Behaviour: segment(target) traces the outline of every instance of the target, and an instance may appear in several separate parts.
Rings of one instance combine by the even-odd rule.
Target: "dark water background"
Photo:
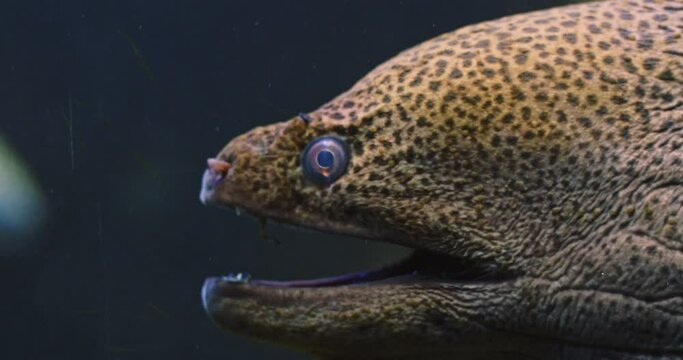
[[[262,278],[286,279],[336,274],[375,265],[386,257],[387,248],[353,239],[311,233],[275,226],[270,231],[282,242],[278,247],[259,237],[254,220],[233,213],[201,206],[198,200],[199,181],[207,157],[212,156],[231,138],[257,125],[283,120],[301,111],[311,110],[345,90],[370,69],[406,47],[464,25],[509,14],[552,6],[557,1],[421,1],[107,1],[31,1],[7,0],[0,2],[0,131],[33,170],[48,201],[48,220],[37,243],[20,255],[0,259],[0,359],[302,359],[302,354],[225,334],[211,324],[201,308],[199,293],[204,277],[245,269]]]

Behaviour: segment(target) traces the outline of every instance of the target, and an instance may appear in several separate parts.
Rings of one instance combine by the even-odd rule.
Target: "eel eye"
[[[309,180],[317,184],[324,185],[330,184],[340,177],[344,172],[348,163],[347,148],[345,143],[340,138],[326,136],[314,139],[306,146],[302,153],[302,157],[301,161],[305,177]]]

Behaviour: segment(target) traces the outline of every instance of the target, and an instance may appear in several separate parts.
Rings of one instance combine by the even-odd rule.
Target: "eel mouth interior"
[[[469,260],[422,249],[414,249],[409,255],[396,262],[366,271],[355,272],[334,276],[310,279],[284,281],[260,279],[255,279],[246,273],[229,273],[228,275],[210,278],[206,280],[202,293],[206,295],[216,283],[254,286],[268,288],[315,288],[345,286],[367,286],[393,284],[446,283],[483,282],[498,282],[508,280],[513,276],[499,271],[498,267],[494,262],[489,263],[475,262]]]
[[[304,288],[327,287],[350,285],[406,284],[410,283],[431,282],[494,282],[507,279],[506,276],[496,271],[495,264],[475,264],[458,258],[422,250],[415,250],[407,257],[395,263],[372,270],[349,273],[335,276],[311,279],[282,281],[259,279],[253,279],[247,274],[243,273],[229,274],[213,280],[231,283],[278,288]]]

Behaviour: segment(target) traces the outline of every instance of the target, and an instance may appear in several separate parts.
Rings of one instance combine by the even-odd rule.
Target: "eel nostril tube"
[[[209,175],[209,181],[210,187],[214,187],[221,181],[225,178],[230,168],[230,164],[228,162],[218,159],[210,158],[206,160],[208,168],[207,173]]]
[[[226,175],[230,167],[230,164],[222,160],[219,160],[214,158],[210,158],[208,159],[207,160],[207,164],[209,169],[216,174],[222,175],[222,176]]]

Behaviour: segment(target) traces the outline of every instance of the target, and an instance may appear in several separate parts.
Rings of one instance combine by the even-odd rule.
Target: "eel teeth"
[[[241,272],[239,273],[235,273],[237,274],[230,273],[226,276],[223,277],[223,280],[227,282],[234,283],[249,283],[251,276],[250,274]]]

